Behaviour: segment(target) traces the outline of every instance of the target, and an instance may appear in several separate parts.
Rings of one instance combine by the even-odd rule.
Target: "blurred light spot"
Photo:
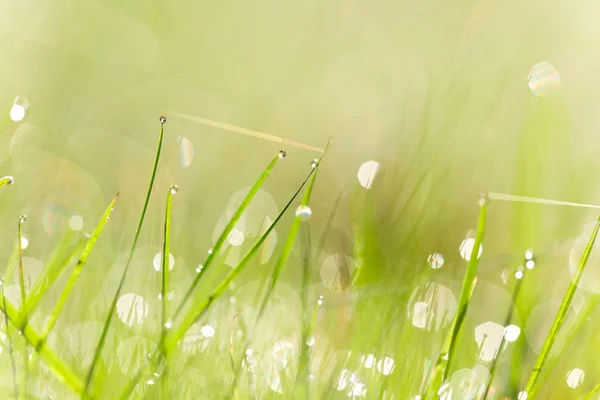
[[[455,372],[451,378],[444,398],[449,400],[452,399],[473,399],[478,398],[478,393],[483,393],[490,378],[490,371],[485,367],[479,364],[471,369],[462,369]]]
[[[528,260],[532,260],[533,258],[533,250],[529,249],[527,251],[526,249],[525,255],[525,259]]]
[[[314,345],[315,344],[315,340],[314,336],[310,336],[310,337],[306,339],[308,340],[306,342],[307,346],[309,346],[309,347]]]
[[[524,274],[524,268],[521,266],[520,265],[517,269],[517,271],[515,273],[515,278],[519,280],[523,278]]]
[[[395,363],[393,359],[389,357],[385,357],[384,359],[380,359],[377,364],[377,368],[379,372],[386,376],[391,374],[395,367]]]
[[[204,325],[201,329],[201,335],[207,338],[211,338],[213,337],[215,333],[215,329],[210,325]]]
[[[528,396],[527,392],[523,391],[522,391],[518,393],[518,395],[517,399],[520,400],[525,400],[529,397]]]
[[[246,350],[244,359],[242,361],[242,366],[248,371],[252,372],[258,364],[258,359],[257,355],[253,352],[254,351],[250,348]]]
[[[283,393],[283,391],[281,385],[281,379],[279,374],[278,371],[274,370],[270,374],[266,376],[266,381],[268,386],[271,390],[276,392],[279,393]]]
[[[149,310],[148,305],[144,298],[142,296],[132,293],[127,293],[119,298],[116,307],[119,318],[128,326],[132,326],[135,324],[140,324],[145,320],[148,315]]]
[[[21,247],[22,249],[26,249],[27,248],[29,244],[29,241],[26,236],[22,236],[21,239]]]
[[[285,369],[290,361],[292,360],[295,353],[295,350],[293,344],[287,341],[283,340],[274,344],[272,351],[272,354],[275,362],[278,369]]]
[[[231,296],[230,299],[230,303],[232,303],[232,304],[236,303],[237,300],[235,296]]]
[[[515,325],[510,325],[505,328],[504,335],[504,337],[507,342],[513,342],[517,340],[520,335],[520,331],[521,331],[519,327]]]
[[[561,79],[558,72],[550,63],[543,61],[533,66],[529,74],[528,83],[530,89],[534,95],[541,97],[546,97],[551,92],[560,87]]]
[[[243,243],[244,239],[244,234],[241,230],[233,229],[230,233],[228,237],[228,242],[233,246],[239,246]]]
[[[480,325],[475,328],[475,339],[478,345],[478,358],[485,362],[490,361],[497,357],[505,330],[503,326],[494,322],[489,321]]]
[[[25,108],[22,105],[18,104],[14,104],[11,108],[10,113],[10,119],[16,122],[23,120],[25,116],[26,112]]]
[[[566,378],[567,385],[572,388],[575,388],[579,386],[583,381],[585,376],[585,372],[578,368],[576,368],[569,371]]]
[[[240,338],[244,336],[244,332],[242,330],[238,330],[236,333],[236,336]]]
[[[441,254],[437,253],[432,253],[434,254],[429,255],[428,260],[427,260],[431,268],[436,269],[438,269],[442,267],[444,263],[444,258]]]
[[[369,354],[366,356],[362,356],[361,359],[362,362],[365,367],[365,368],[369,369],[372,368],[376,361],[376,359],[374,355],[373,354]]]
[[[300,218],[302,220],[300,221],[305,221],[309,219],[312,215],[312,211],[310,207],[303,205],[305,206],[300,206],[296,209],[295,216]]]
[[[156,348],[156,344],[148,339],[140,336],[134,336],[120,342],[117,348],[116,355],[117,364],[125,376],[132,378],[147,361],[147,355],[153,352]]]
[[[475,239],[473,238],[464,239],[459,248],[459,251],[462,258],[468,261],[469,261],[475,244]],[[482,253],[483,248],[481,244],[480,244],[477,256],[477,258],[480,258]]]
[[[158,252],[155,256],[153,260],[153,264],[154,268],[156,271],[160,271],[162,266],[162,252]],[[169,270],[173,269],[175,263],[175,259],[173,255],[169,254],[168,260],[169,264]]]
[[[181,168],[187,168],[192,162],[195,155],[195,151],[191,141],[184,137],[178,137],[179,146],[180,160],[180,164]]]
[[[373,161],[367,161],[360,166],[357,175],[360,185],[367,189],[370,189],[380,166],[379,162]]]
[[[154,380],[150,379],[145,382],[149,385],[154,385],[155,381],[154,383]]]
[[[535,261],[531,260],[527,260],[525,265],[527,269],[533,269],[535,266]]]
[[[83,229],[83,225],[84,223],[83,218],[79,215],[73,215],[69,220],[69,228],[75,231],[80,231]]]
[[[320,276],[323,283],[327,289],[337,292],[340,292],[350,285],[350,279],[357,265],[355,260],[343,254],[338,253],[330,256],[324,260],[320,270]]]
[[[340,376],[336,381],[334,385],[336,389],[336,390],[341,391],[345,389],[348,385],[349,380],[350,380],[351,373],[348,369],[343,369],[340,374]]]
[[[408,306],[407,315],[411,321],[412,325],[420,329],[431,331],[436,331],[447,324],[453,319],[457,309],[457,304],[454,295],[451,290],[442,285],[434,283],[429,283],[424,287],[416,288],[411,295]]]
[[[200,327],[199,324],[194,324],[186,333],[183,340],[183,349],[184,351],[193,355],[199,351],[203,351],[207,349],[209,343],[215,334],[215,328],[212,326],[207,324]]]

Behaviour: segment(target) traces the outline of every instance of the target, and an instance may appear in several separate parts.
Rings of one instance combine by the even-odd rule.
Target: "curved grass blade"
[[[225,242],[233,229],[250,203],[261,187],[273,169],[279,159],[285,157],[285,152],[282,150],[268,165],[255,182],[248,193],[232,216],[227,225],[217,240],[203,265],[203,273],[204,275]],[[194,279],[191,286],[183,297],[179,305],[174,314],[174,318],[178,317],[184,306],[186,305],[199,282],[202,274],[197,274]]]
[[[436,398],[438,392],[443,382],[447,377],[457,339],[465,317],[476,279],[476,274],[479,262],[478,255],[478,251],[483,239],[486,221],[487,201],[487,197],[484,193],[480,199],[480,211],[477,229],[474,241],[474,245],[467,265],[467,269],[464,278],[458,307],[458,311],[454,319],[432,373],[432,377],[425,394],[426,399]]]
[[[14,178],[11,176],[6,176],[1,178],[0,179],[0,188],[10,185],[14,183]]]
[[[142,211],[138,225],[135,233],[134,238],[122,276],[108,311],[98,343],[95,349],[91,364],[86,375],[84,388],[81,394],[81,399],[86,398],[88,390],[92,380],[95,368],[105,342],[107,333],[113,316],[115,308],[128,273],[129,268],[137,243],[145,217],[153,187],[160,158],[163,140],[164,130],[164,125],[167,117],[161,116],[160,121],[161,125],[159,135],[158,143],[149,184]]]
[[[493,359],[489,371],[490,376],[485,389],[484,395],[481,399],[486,399],[488,396],[491,385],[492,385],[500,354],[506,342],[506,333],[505,331],[502,337],[498,348],[497,353]],[[524,275],[517,282],[514,288],[512,296],[512,302],[506,315],[504,322],[504,326],[505,328],[510,325],[515,307],[513,305],[517,303],[521,288],[526,275],[527,275],[524,269]]]
[[[194,323],[194,322],[206,312],[216,299],[217,300],[228,287],[232,280],[236,278],[243,270],[251,258],[258,250],[271,232],[275,227],[301,191],[313,174],[315,170],[313,168],[307,177],[274,220],[258,239],[252,247],[244,256],[240,261],[230,272],[217,286],[207,299],[198,306],[188,311],[179,325],[179,327],[170,337],[167,345],[170,349],[175,346],[179,340],[181,340],[187,331]]]
[[[13,380],[15,399],[19,399],[19,395],[18,386],[16,372],[15,362],[13,353],[12,340],[9,329],[9,322],[7,314],[4,315],[7,341],[11,366]],[[0,282],[1,289],[1,293],[3,301],[3,308],[6,309],[6,300],[4,296],[4,281]]]
[[[173,195],[177,192],[177,186],[173,186],[168,190],[165,211],[164,236],[162,255],[162,285],[161,289],[162,305],[162,328],[159,346],[165,357],[165,368],[163,373],[164,377],[161,381],[163,399],[168,399],[168,373],[169,361],[168,352],[164,345],[166,336],[171,323],[168,316],[169,279],[169,265],[170,243],[171,208]]]
[[[63,385],[76,393],[80,393],[84,386],[83,380],[53,351],[48,347],[46,343],[41,340],[41,336],[37,333],[31,325],[26,324],[21,331],[23,336],[28,344],[35,348],[38,353],[55,376]],[[19,319],[19,312],[2,294],[0,303],[1,310],[10,323],[17,329]]]
[[[108,220],[117,200],[119,193],[117,193],[114,198],[105,211],[88,240],[78,261],[70,275],[68,280],[64,287],[62,292],[54,308],[51,313],[42,336],[42,340],[45,341],[48,335],[53,328],[60,315],[75,284],[87,260]]]
[[[555,317],[554,321],[546,338],[544,344],[526,384],[524,391],[527,394],[533,392],[539,375],[548,357],[562,325],[575,293],[579,282],[586,266],[590,254],[597,236],[600,225],[600,217],[596,224],[580,260],[576,274],[573,277],[566,292],[560,307]]]

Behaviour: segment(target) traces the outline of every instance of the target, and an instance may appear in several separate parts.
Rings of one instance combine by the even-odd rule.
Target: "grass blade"
[[[312,169],[308,176],[297,190],[274,220],[234,268],[230,272],[217,286],[207,299],[198,306],[190,310],[184,317],[177,330],[171,335],[167,344],[169,348],[174,347],[183,337],[187,331],[199,317],[205,313],[215,300],[219,298],[228,287],[232,280],[236,278],[242,271],[252,257],[258,250],[285,213],[316,170]]]
[[[42,336],[42,340],[46,340],[47,336],[53,328],[60,315],[65,304],[82,270],[86,263],[89,256],[95,245],[107,222],[117,200],[119,193],[117,193],[114,198],[105,211],[88,240],[79,259],[72,272],[54,308],[51,313]]]
[[[11,368],[12,372],[14,389],[15,395],[15,399],[19,399],[18,390],[18,386],[16,372],[15,362],[13,354],[12,340],[9,329],[9,322],[8,317],[5,313],[5,325],[8,349],[9,349],[9,355],[11,363]],[[1,293],[3,301],[3,308],[6,309],[6,300],[4,296],[4,281],[0,282],[1,289]]]
[[[544,344],[526,384],[524,391],[527,394],[533,392],[539,375],[549,355],[571,303],[584,270],[598,233],[600,226],[600,217],[596,224],[580,260],[577,271],[570,283],[550,330],[545,340]]]
[[[25,324],[21,332],[27,343],[34,347],[56,378],[66,387],[79,394],[84,387],[83,381],[74,370],[69,367],[56,353],[49,348],[45,342],[41,340],[41,336],[37,333],[31,325]],[[20,318],[18,310],[2,295],[0,303],[1,310],[10,323],[17,329]]]
[[[469,303],[476,278],[476,274],[479,262],[478,255],[479,248],[483,239],[485,227],[487,206],[487,197],[484,193],[480,199],[480,211],[477,229],[474,241],[474,245],[467,265],[467,269],[464,278],[457,313],[454,319],[434,368],[431,380],[427,388],[425,398],[436,398],[439,389],[444,381],[447,377],[457,339],[468,308]]]
[[[161,289],[162,305],[162,325],[161,336],[159,346],[165,358],[165,368],[163,373],[164,377],[161,381],[163,399],[169,399],[168,395],[169,391],[168,386],[168,352],[164,345],[168,330],[171,326],[168,315],[169,280],[169,265],[170,243],[171,204],[173,195],[177,192],[178,188],[175,184],[169,190],[167,194],[164,229],[164,237],[162,255],[162,285]]]
[[[225,242],[233,229],[250,203],[265,181],[273,169],[278,160],[285,157],[285,151],[281,150],[279,154],[273,159],[261,174],[249,191],[248,193],[232,216],[227,225],[217,240],[203,265],[203,273],[204,275]],[[187,303],[200,280],[202,274],[197,274],[194,279],[191,286],[183,297],[179,305],[174,314],[174,318],[178,317],[182,309]]]
[[[18,235],[17,239],[18,251],[18,259],[19,283],[21,299],[21,304],[20,309],[22,318],[27,324],[28,316],[26,312],[26,299],[23,264],[22,231],[22,224],[26,222],[26,216],[22,215],[19,219],[18,226]],[[29,396],[27,391],[29,378],[29,360],[27,352],[27,342],[23,342],[23,369],[22,382],[23,392],[26,398]]]
[[[291,253],[301,224],[303,220],[303,215],[296,215],[289,230],[284,247],[275,265],[272,273],[270,285],[260,307],[258,315],[255,322],[255,328],[262,316],[282,271],[288,260]],[[300,204],[300,207],[308,207],[309,202],[312,192],[320,163],[325,153],[318,159],[313,160],[311,167],[315,169],[308,183]],[[325,151],[327,151],[329,144],[326,147]]]
[[[11,176],[6,176],[1,178],[0,179],[0,188],[10,185],[14,183],[14,178]]]
[[[88,371],[86,375],[84,387],[81,393],[81,399],[86,398],[88,390],[92,380],[95,368],[105,342],[107,333],[113,316],[115,308],[128,273],[129,268],[139,237],[151,195],[160,158],[163,140],[164,130],[164,126],[167,117],[161,116],[160,121],[161,124],[157,148],[150,180],[140,219],[135,233],[132,245],[123,273],[116,291],[114,295],[97,345]]]

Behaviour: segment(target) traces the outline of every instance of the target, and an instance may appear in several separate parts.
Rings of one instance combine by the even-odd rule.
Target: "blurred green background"
[[[122,256],[130,246],[152,164],[161,114],[168,115],[162,160],[134,271],[125,289],[155,301],[159,280],[151,261],[161,248],[164,198],[174,182],[181,188],[173,203],[173,250],[181,292],[222,228],[222,215],[231,211],[234,193],[248,188],[282,145],[199,124],[174,115],[180,113],[219,121],[320,147],[335,133],[334,143],[321,167],[312,203],[311,230],[315,255],[313,291],[330,297],[332,309],[345,301],[323,277],[323,261],[334,253],[356,257],[357,230],[363,232],[366,251],[358,287],[396,286],[406,302],[430,253],[442,253],[447,261],[437,276],[457,295],[465,264],[457,249],[469,230],[476,228],[478,193],[489,191],[593,204],[600,203],[600,193],[595,186],[600,103],[596,94],[600,86],[599,5],[593,1],[465,1],[453,2],[355,1],[218,1],[24,1],[0,3],[0,175],[15,175],[15,184],[0,195],[0,259],[11,260],[19,214],[28,215],[26,256],[45,263],[74,214],[84,218],[83,232],[90,231],[115,192],[122,192],[117,207],[80,282],[74,302],[61,322],[64,327],[81,320],[101,321],[120,274]],[[520,263],[524,249],[535,247],[540,262],[525,286],[518,313],[524,322],[535,306],[561,299],[569,279],[569,259],[573,242],[597,213],[589,210],[491,201],[479,281],[500,291],[497,298],[510,295],[500,275]],[[248,216],[245,238],[255,237],[266,215],[272,220],[307,174],[315,152],[285,145],[288,157],[276,167]],[[561,87],[542,99],[531,92],[527,79],[532,66],[546,60],[560,72]],[[244,275],[244,282],[265,277],[289,225],[289,217],[277,230],[269,251]],[[501,323],[510,300],[486,303],[483,289],[481,304],[472,306],[471,328],[488,319]],[[371,159],[382,165],[370,191],[358,185],[358,167]],[[283,278],[293,293],[298,290],[300,242]],[[209,288],[241,254],[231,247],[222,259],[223,269],[204,284]],[[16,97],[29,103],[25,118],[17,123],[8,117]],[[585,281],[600,284],[600,265],[592,258]],[[332,224],[326,223],[338,195],[342,199]],[[147,322],[136,328],[145,333],[157,328]],[[329,227],[327,242],[315,240]],[[586,385],[594,381],[592,369],[586,376]]]

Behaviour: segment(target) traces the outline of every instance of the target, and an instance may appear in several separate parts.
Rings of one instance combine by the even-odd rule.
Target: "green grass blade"
[[[10,185],[14,183],[14,178],[11,176],[6,176],[1,178],[0,179],[0,188]]]
[[[149,184],[142,211],[138,225],[135,233],[134,238],[124,270],[115,294],[113,297],[97,346],[96,345],[93,358],[85,379],[85,384],[80,398],[86,398],[88,390],[92,380],[95,368],[105,342],[107,333],[123,286],[126,279],[129,268],[143,224],[151,195],[158,167],[162,147],[164,132],[164,125],[166,121],[165,117],[161,115],[160,120],[161,125],[159,135],[158,143]]]
[[[262,316],[282,271],[288,260],[291,253],[301,224],[303,220],[303,215],[296,215],[289,230],[284,247],[273,269],[269,288],[268,288],[263,300],[257,317],[255,323],[255,328]],[[314,172],[308,182],[307,186],[300,204],[300,207],[308,207],[309,202],[312,192],[321,160],[323,157],[324,153],[319,160],[315,160],[311,165],[314,169]]]
[[[18,384],[17,381],[15,362],[13,352],[12,340],[9,329],[9,322],[8,317],[5,313],[4,317],[5,321],[5,327],[10,360],[11,362],[11,367],[14,387],[15,399],[19,398]],[[0,283],[1,288],[1,292],[3,303],[3,308],[6,309],[6,300],[4,296],[4,283],[2,280]]]
[[[119,193],[117,193],[114,198],[105,211],[88,240],[79,259],[67,281],[60,296],[51,313],[42,336],[42,340],[45,340],[57,321],[80,274],[87,261],[87,260],[106,224],[117,200]]]
[[[194,290],[198,284],[202,275],[205,274],[214,259],[220,251],[223,245],[231,232],[267,178],[269,176],[278,160],[286,156],[283,150],[268,164],[259,177],[255,182],[244,199],[236,210],[223,231],[215,243],[208,255],[203,265],[203,273],[196,275],[190,287],[182,299],[174,314],[174,318],[178,317],[180,313],[189,300]]]
[[[459,333],[465,318],[471,296],[479,262],[478,255],[479,248],[483,239],[485,229],[487,205],[487,198],[484,193],[480,199],[480,210],[478,224],[473,247],[468,263],[462,286],[460,299],[456,315],[444,343],[437,361],[433,369],[432,378],[426,392],[425,399],[436,398],[439,389],[446,378],[450,367],[454,350]]]
[[[159,347],[163,353],[165,358],[165,368],[163,373],[164,377],[161,379],[162,391],[162,399],[168,399],[169,388],[168,383],[168,365],[169,361],[168,352],[164,345],[166,336],[171,323],[168,316],[169,279],[169,265],[170,243],[170,235],[171,213],[172,198],[178,189],[176,185],[170,188],[167,194],[165,213],[164,233],[164,237],[162,255],[162,285],[161,289],[162,305],[162,326]]]
[[[583,273],[595,241],[600,227],[600,217],[596,224],[580,260],[576,274],[573,277],[566,292],[560,307],[555,317],[554,321],[546,338],[544,344],[526,384],[524,391],[526,394],[533,392],[539,375],[543,368],[562,325],[575,293],[579,282]]]
[[[18,235],[17,239],[18,245],[18,259],[19,283],[21,299],[21,307],[20,305],[21,316],[26,324],[28,319],[28,315],[26,312],[26,297],[24,280],[22,238],[22,224],[26,222],[26,216],[22,215],[19,219],[18,226]],[[23,364],[22,385],[25,398],[28,398],[29,367],[29,360],[27,352],[27,342],[23,342]]]
[[[54,375],[59,381],[63,385],[76,393],[80,393],[84,386],[83,381],[74,370],[69,367],[57,354],[48,347],[46,343],[41,340],[41,336],[37,333],[31,325],[26,324],[21,331],[23,336],[28,344],[35,348],[38,353]],[[5,315],[8,320],[14,327],[18,329],[18,323],[20,319],[19,312],[2,294],[0,304],[1,310]]]
[[[312,169],[308,176],[280,212],[274,220],[265,231],[257,240],[250,250],[246,253],[240,261],[230,272],[217,286],[207,299],[197,306],[191,309],[183,318],[178,328],[170,337],[167,345],[170,348],[174,347],[179,340],[181,340],[187,331],[200,316],[204,314],[213,303],[217,299],[225,292],[232,280],[236,278],[242,271],[252,257],[258,250],[271,232],[275,227],[301,191],[316,170]]]

